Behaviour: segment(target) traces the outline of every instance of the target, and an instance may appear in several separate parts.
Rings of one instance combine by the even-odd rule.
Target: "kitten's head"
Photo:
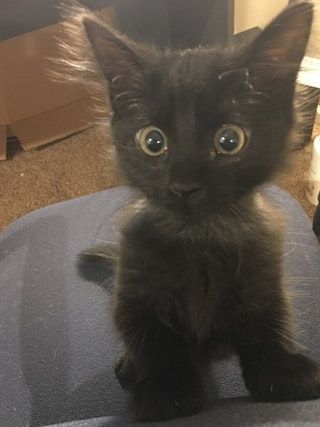
[[[122,169],[130,183],[141,191],[152,203],[172,209],[194,212],[201,208],[207,210],[221,209],[269,179],[282,163],[286,152],[293,123],[293,103],[296,77],[308,41],[312,20],[312,4],[305,2],[283,11],[247,48],[230,51],[214,48],[202,48],[186,50],[160,50],[137,44],[95,20],[84,18],[83,23],[98,64],[109,85],[110,98],[114,113],[112,123],[114,139]]]

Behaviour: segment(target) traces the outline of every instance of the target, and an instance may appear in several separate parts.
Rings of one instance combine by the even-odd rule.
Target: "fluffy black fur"
[[[98,65],[108,83],[111,103],[113,109],[112,130],[120,165],[128,181],[137,191],[137,199],[122,232],[117,269],[117,282],[115,290],[114,320],[123,342],[123,353],[115,369],[122,386],[132,389],[136,420],[161,420],[192,414],[201,410],[203,399],[198,367],[209,364],[222,347],[238,353],[246,386],[254,399],[269,401],[314,399],[320,397],[320,371],[317,364],[296,351],[290,318],[290,305],[282,280],[282,224],[279,215],[264,197],[261,187],[283,164],[290,144],[295,117],[293,107],[296,76],[308,41],[312,20],[312,4],[304,2],[284,11],[266,28],[250,46],[233,52],[209,47],[186,50],[160,50],[135,43],[94,19],[84,16],[82,21]],[[224,123],[233,123],[245,129],[248,139],[244,148],[233,157],[212,152],[213,136]],[[168,151],[161,156],[152,157],[145,154],[134,140],[139,129],[154,124],[168,136]],[[173,189],[197,189],[190,197],[180,197]]]

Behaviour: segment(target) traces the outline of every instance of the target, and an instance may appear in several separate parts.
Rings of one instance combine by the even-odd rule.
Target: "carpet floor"
[[[0,162],[0,229],[4,229],[8,224],[25,214],[39,208],[58,202],[94,192],[100,191],[124,183],[112,155],[112,149],[98,128],[91,128],[83,132],[37,150],[25,152],[14,143],[9,143],[8,148],[9,153],[8,160]],[[293,154],[292,168],[276,179],[276,183],[294,196],[302,205],[311,218],[314,212],[314,208],[305,197],[306,180],[311,158],[311,145]],[[316,123],[314,134],[320,134],[320,123]]]

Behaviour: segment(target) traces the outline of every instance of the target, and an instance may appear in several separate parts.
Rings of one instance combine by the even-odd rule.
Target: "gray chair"
[[[61,20],[60,8],[61,0],[0,0],[0,41],[4,40],[37,30],[46,26],[54,24]],[[118,0],[80,0],[79,2],[92,10],[96,10],[109,6]]]
[[[233,0],[106,0],[78,0],[78,2],[92,10],[96,10],[110,6],[114,6],[117,19],[120,30],[139,40],[151,41],[161,46],[166,46],[171,43],[178,45],[191,47],[196,46],[201,42],[206,43],[219,43],[226,44],[231,41],[233,34]],[[0,0],[0,40],[4,40],[54,24],[61,20],[60,7],[62,0]]]
[[[113,283],[113,272],[103,267],[82,270],[81,276],[76,266],[76,255],[82,250],[96,244],[117,241],[116,220],[117,212],[130,197],[130,191],[124,186],[51,206],[29,214],[11,224],[0,236],[1,305],[0,320],[0,426],[12,427],[56,425],[66,422],[69,427],[104,427],[129,426],[130,402],[129,395],[121,389],[114,375],[114,364],[119,348],[119,342],[110,317],[110,289]],[[236,357],[214,365],[204,381],[207,398],[207,410],[195,416],[166,423],[155,423],[154,426],[196,427],[219,426],[285,426],[320,425],[320,401],[273,404],[255,403],[250,400],[242,380]],[[288,215],[289,223],[285,253],[285,283],[293,291],[295,312],[299,335],[298,340],[315,359],[320,360],[320,247],[303,210],[287,193],[274,186],[267,190],[276,203],[282,206]]]

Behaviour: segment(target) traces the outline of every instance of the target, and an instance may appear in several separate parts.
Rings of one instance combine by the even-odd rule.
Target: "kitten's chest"
[[[222,252],[213,247],[191,251],[184,254],[184,262],[186,267],[181,275],[179,283],[179,292],[175,301],[175,306],[178,307],[180,316],[186,327],[186,331],[201,340],[215,333],[219,333],[226,329],[225,319],[226,303],[229,298],[233,293],[236,285],[236,278],[237,272],[235,259],[230,260],[231,254],[227,257],[223,256]]]

